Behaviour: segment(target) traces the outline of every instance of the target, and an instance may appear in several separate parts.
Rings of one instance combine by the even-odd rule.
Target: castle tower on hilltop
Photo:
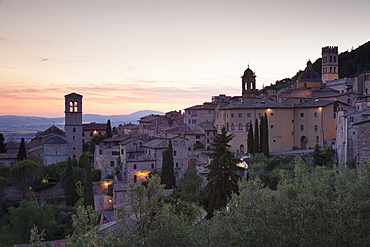
[[[339,71],[338,70],[338,47],[336,46],[325,46],[327,47],[322,47],[322,82],[325,83],[328,81],[335,80],[339,78],[338,75]]]
[[[256,91],[257,93],[256,84],[256,76],[254,72],[249,68],[249,64],[248,67],[245,71],[242,77],[242,99],[255,98],[256,98]]]
[[[84,96],[74,93],[70,93],[72,94],[65,95],[65,132],[68,143],[68,154],[70,158],[74,158],[78,159],[82,153],[82,144],[83,146],[82,139],[82,97]]]

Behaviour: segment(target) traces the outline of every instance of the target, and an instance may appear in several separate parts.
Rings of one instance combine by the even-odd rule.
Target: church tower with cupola
[[[252,98],[256,98],[256,91],[257,93],[256,84],[256,76],[254,72],[249,68],[249,64],[248,67],[244,72],[243,76],[241,77],[242,79],[242,98],[243,100]]]
[[[68,144],[68,153],[69,157],[73,159],[73,158],[78,159],[82,153],[82,144],[83,146],[82,139],[82,97],[84,96],[74,93],[70,93],[72,94],[65,95],[65,133],[67,138]]]
[[[338,47],[336,46],[327,46],[322,48],[322,82],[325,83],[328,81],[335,80],[339,78],[338,73],[339,73],[338,68]]]

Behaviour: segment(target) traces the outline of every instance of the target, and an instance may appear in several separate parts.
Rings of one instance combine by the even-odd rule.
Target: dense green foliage
[[[37,200],[22,200],[17,207],[9,207],[7,213],[0,219],[0,243],[4,244],[5,243],[11,244],[18,243],[27,243],[30,238],[31,230],[35,224],[40,231],[44,230],[46,240],[61,239],[72,233],[72,216],[75,212],[74,207],[68,207],[63,204],[58,203],[54,204],[50,204],[42,199]]]
[[[86,163],[86,176],[85,185],[84,202],[85,206],[91,206],[92,208],[96,208],[94,206],[94,197],[92,180],[91,171],[91,165],[90,163]]]
[[[189,167],[184,175],[184,177],[180,179],[179,183],[179,187],[177,189],[179,193],[181,200],[198,204],[201,202],[201,192],[202,178],[197,174],[197,170],[193,167]]]
[[[85,152],[86,151],[89,152],[93,154],[94,154],[95,149],[95,145],[97,145],[102,141],[105,139],[107,139],[107,137],[106,135],[102,135],[98,134],[100,135],[94,135],[89,142],[85,143],[83,148]]]
[[[20,161],[26,159],[27,157],[25,142],[24,138],[22,137],[19,148],[17,156],[17,160]]]
[[[207,218],[211,218],[215,210],[219,210],[225,207],[232,193],[238,193],[238,181],[241,177],[236,173],[241,169],[236,164],[240,161],[234,157],[234,153],[229,150],[230,146],[229,143],[232,139],[233,135],[227,133],[227,129],[223,127],[220,134],[217,134],[214,139],[213,143],[211,143],[211,152],[209,155],[211,162],[206,168],[210,170],[207,176],[208,183],[205,188],[204,206],[207,212]]]
[[[30,159],[26,159],[18,162],[10,167],[9,170],[9,174],[12,184],[19,189],[22,193],[23,198],[26,198],[26,195],[29,190],[29,188],[36,184],[41,178],[42,176],[42,166],[36,162]]]
[[[334,163],[333,164],[332,159],[333,155],[334,157],[335,151],[332,147],[329,147],[323,150],[317,145],[316,145],[314,150],[313,155],[312,153],[314,165],[319,166],[323,166],[332,167]]]
[[[212,236],[209,246],[369,246],[370,242],[369,234],[370,228],[369,214],[370,200],[370,194],[368,194],[370,170],[369,166],[356,170],[326,170],[322,167],[316,167],[313,171],[309,170],[302,160],[297,160],[293,179],[283,173],[278,188],[278,193],[272,193],[271,189],[261,187],[261,180],[241,181],[239,195],[234,195],[229,205],[230,211],[226,212],[224,216],[219,216],[210,224]],[[244,239],[242,245],[240,239]]]
[[[163,152],[162,166],[161,177],[161,184],[165,184],[165,189],[170,189],[175,187],[176,185],[176,181],[174,173],[174,169],[173,152],[172,144],[171,140],[169,140],[168,149]]]

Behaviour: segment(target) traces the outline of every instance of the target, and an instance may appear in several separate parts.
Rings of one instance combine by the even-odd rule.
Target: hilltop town
[[[70,159],[77,160],[88,151],[93,154],[93,168],[99,171],[101,180],[111,184],[111,195],[103,198],[101,209],[117,209],[128,205],[126,195],[129,184],[147,184],[151,174],[162,170],[165,151],[171,147],[172,151],[174,174],[177,186],[190,167],[194,168],[203,181],[203,186],[207,184],[206,178],[209,171],[210,155],[215,138],[224,129],[233,136],[229,149],[241,163],[241,177],[247,178],[249,158],[252,152],[249,141],[251,131],[258,135],[266,122],[268,152],[272,156],[303,156],[313,152],[317,148],[324,150],[331,147],[335,152],[332,161],[340,167],[347,168],[349,162],[355,162],[356,167],[363,167],[370,156],[368,141],[370,130],[370,110],[368,106],[370,87],[370,71],[365,71],[347,78],[340,78],[338,47],[334,46],[322,47],[322,56],[321,75],[314,70],[311,60],[301,66],[303,71],[296,80],[292,80],[287,87],[257,91],[257,73],[248,66],[242,74],[240,83],[241,87],[240,95],[236,96],[222,94],[210,96],[210,101],[191,106],[181,111],[168,111],[164,115],[154,114],[141,117],[138,123],[121,124],[111,129],[110,122],[105,123],[92,122],[87,124],[82,123],[83,95],[75,92],[64,95],[65,123],[63,130],[53,125],[44,131],[38,132],[32,140],[25,144],[26,157],[37,157],[46,167],[59,162],[64,162]],[[7,143],[6,152],[0,154],[0,164],[10,166],[16,164],[20,148],[20,143]]]

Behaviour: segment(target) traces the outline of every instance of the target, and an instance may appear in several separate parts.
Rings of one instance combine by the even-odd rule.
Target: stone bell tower
[[[257,93],[256,84],[256,76],[254,72],[249,68],[249,64],[248,67],[245,71],[242,77],[242,99],[256,98],[256,91]]]
[[[82,139],[82,97],[84,96],[74,93],[70,93],[72,94],[65,95],[65,133],[67,138],[68,144],[68,156],[72,159],[78,159],[82,153],[82,144],[83,146]]]
[[[335,80],[339,78],[338,73],[339,73],[338,68],[338,47],[336,46],[328,46],[322,48],[322,82],[325,83],[328,81]]]

